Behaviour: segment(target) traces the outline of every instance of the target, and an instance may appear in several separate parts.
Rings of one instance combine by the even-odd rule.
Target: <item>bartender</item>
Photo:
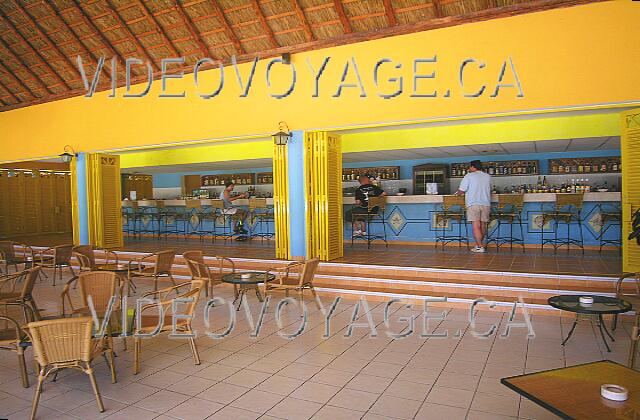
[[[355,192],[355,202],[356,206],[352,208],[349,217],[353,223],[353,236],[366,236],[366,224],[363,216],[370,214],[377,214],[380,208],[376,207],[369,210],[368,206],[370,197],[386,196],[386,193],[380,186],[372,184],[370,176],[366,175],[361,175],[358,179],[360,185]]]
[[[232,216],[234,229],[234,233],[244,235],[249,232],[243,226],[246,213],[243,209],[233,205],[233,201],[240,199],[248,198],[248,194],[245,193],[234,196],[232,195],[235,185],[231,180],[225,180],[225,189],[223,190],[222,199],[224,206],[223,214]]]

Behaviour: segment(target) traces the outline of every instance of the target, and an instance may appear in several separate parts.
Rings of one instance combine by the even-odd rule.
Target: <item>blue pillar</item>
[[[307,258],[306,227],[306,204],[305,193],[306,189],[305,176],[304,131],[292,131],[292,137],[287,146],[288,184],[289,220],[290,255],[294,259]]]
[[[87,188],[87,180],[88,182],[86,159],[86,153],[78,153],[76,160],[76,189],[78,209],[77,208],[78,220],[79,236],[80,245],[85,245],[89,244],[89,234],[88,211]]]

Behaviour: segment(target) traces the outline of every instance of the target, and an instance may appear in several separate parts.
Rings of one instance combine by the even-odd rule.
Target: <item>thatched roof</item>
[[[207,56],[227,63],[233,54],[241,61],[313,49],[494,18],[589,2],[590,0],[255,0],[1,0],[0,5],[0,111],[84,94],[84,88],[76,62],[77,55],[81,56],[89,74],[93,74],[98,57],[117,57],[119,71],[123,71],[125,58],[136,57],[152,63],[157,77],[160,73],[160,59],[168,57],[186,57],[185,71],[192,71],[194,62]],[[108,89],[110,84],[110,61],[106,62],[100,89]],[[133,71],[139,77],[145,76],[141,65]],[[120,74],[119,83],[125,83]]]

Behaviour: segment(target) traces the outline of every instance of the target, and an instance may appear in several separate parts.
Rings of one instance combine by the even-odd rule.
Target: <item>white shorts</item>
[[[477,205],[473,205],[468,207],[466,211],[467,216],[467,220],[472,222],[475,221],[489,222],[490,213],[491,207],[489,206]]]

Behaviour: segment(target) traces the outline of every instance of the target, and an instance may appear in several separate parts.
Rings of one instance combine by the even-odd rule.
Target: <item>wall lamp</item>
[[[73,157],[77,157],[78,155],[73,148],[69,145],[65,145],[64,147],[64,151],[63,153],[59,155],[63,163],[69,163],[72,161]]]
[[[283,121],[282,121],[278,123],[279,127],[279,132],[275,134],[273,134],[275,144],[278,145],[283,146],[281,145],[286,145],[288,141],[292,136],[291,132],[290,132],[287,124]]]

